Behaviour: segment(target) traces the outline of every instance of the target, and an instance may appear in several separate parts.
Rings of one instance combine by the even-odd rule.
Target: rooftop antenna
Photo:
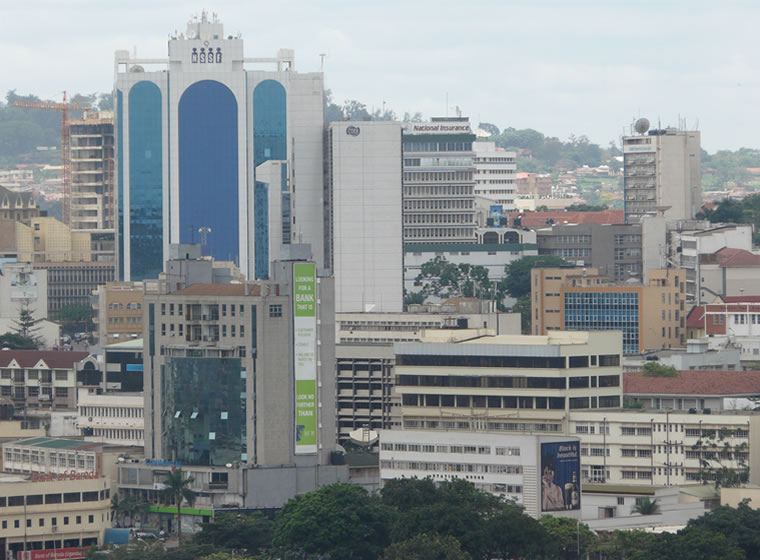
[[[321,61],[320,68],[320,72],[323,73],[324,73],[324,69],[325,57],[328,55],[325,53],[321,53],[319,54]]]
[[[199,228],[201,246],[202,256],[206,256],[207,240],[207,235],[212,232],[212,228],[207,226],[203,226]]]

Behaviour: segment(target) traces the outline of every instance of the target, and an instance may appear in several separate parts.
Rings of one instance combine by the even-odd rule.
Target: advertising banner
[[[489,216],[493,221],[493,225],[497,228],[500,224],[502,216],[502,206],[498,205],[491,205],[489,208]]]
[[[317,452],[317,406],[316,383],[317,364],[316,355],[316,268],[314,263],[294,263],[293,268],[293,301],[294,347],[295,401],[295,454],[308,454]]]
[[[579,442],[576,441],[541,443],[541,512],[547,512],[565,510],[579,510],[581,502],[580,471],[580,455]]]
[[[20,551],[18,554],[18,560],[66,560],[81,559],[85,558],[85,554],[78,548],[60,548],[58,549],[35,550],[29,551]]]

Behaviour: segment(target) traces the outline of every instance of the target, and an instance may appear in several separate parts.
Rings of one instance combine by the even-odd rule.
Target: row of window
[[[5,459],[6,463],[26,463],[34,465],[48,465],[52,467],[64,467],[91,470],[95,470],[95,458],[93,454],[86,455],[75,453],[68,454],[64,453],[57,453],[53,451],[46,453],[20,448],[9,448],[5,447]]]
[[[144,439],[144,430],[128,429],[108,429],[94,428],[92,436],[101,437],[109,439],[126,440],[140,440]]]
[[[14,387],[5,385],[0,387],[0,396],[11,396],[18,399],[23,399],[27,397],[33,398],[37,398],[46,396],[49,397],[53,395],[52,387],[41,387],[29,386],[31,387],[19,386]],[[68,398],[69,394],[69,387],[55,387],[55,397],[62,398]]]
[[[99,407],[83,406],[79,408],[80,416],[85,416],[89,417],[93,416],[108,417],[133,418],[142,418],[144,412],[143,408],[133,407]]]
[[[472,142],[419,142],[405,141],[403,144],[403,152],[440,152],[463,151],[472,151]]]
[[[563,429],[561,424],[549,423],[513,422],[498,422],[486,421],[480,418],[472,420],[468,419],[452,420],[429,420],[405,418],[403,422],[403,428],[417,428],[451,430],[463,430],[467,431],[478,430],[517,432],[559,432]]]
[[[0,508],[11,507],[40,505],[68,503],[91,502],[102,500],[110,499],[110,490],[106,489],[99,491],[71,492],[64,493],[36,494],[11,496],[5,497],[0,497]],[[56,521],[53,521],[52,525],[56,525]]]
[[[575,376],[567,378],[570,383],[566,383],[566,377],[520,376],[481,376],[417,375],[399,374],[396,379],[396,386],[438,387],[502,388],[558,389],[598,387],[616,387],[620,385],[620,375],[592,376]],[[570,360],[570,367],[588,367],[588,356],[572,356]],[[576,360],[585,360],[579,364],[572,363]]]
[[[53,372],[56,381],[64,381],[68,380],[68,370],[62,370],[11,369],[3,369],[0,372],[0,379],[12,379],[17,382],[23,382],[25,379],[30,380],[40,380],[47,383],[52,382]]]
[[[413,172],[403,172],[403,179],[405,183],[412,182],[471,182],[474,174],[470,171],[415,171]]]
[[[82,515],[71,516],[74,518],[74,524],[81,525],[82,523],[83,516]],[[33,527],[33,518],[24,516],[26,519],[26,527],[29,528]],[[21,526],[22,519],[15,519],[12,526],[18,530]],[[57,527],[58,523],[58,518],[53,516],[50,520],[50,525],[53,527]],[[70,516],[62,516],[63,525],[70,525]],[[45,518],[40,517],[38,520],[38,527],[45,527]],[[93,513],[87,516],[87,523],[91,524],[95,522]],[[8,529],[8,520],[2,520],[2,529]]]
[[[404,228],[404,237],[407,239],[427,239],[431,238],[456,239],[474,239],[474,225],[471,227],[464,228],[458,227],[414,227]]]
[[[413,210],[464,209],[470,209],[474,207],[474,201],[466,199],[435,199],[431,200],[404,200],[404,210]]]
[[[502,474],[522,474],[522,465],[490,464],[456,463],[436,462],[408,461],[401,461],[383,460],[381,463],[381,468],[388,469],[425,471],[432,472],[460,472]]]
[[[428,366],[510,368],[566,369],[568,365],[564,357],[516,356],[477,356],[406,354],[397,355],[397,366]],[[598,363],[600,367],[620,366],[620,355],[616,354],[598,356]],[[588,364],[589,356],[570,356],[569,367],[586,367],[581,364]],[[597,361],[597,356],[591,356],[591,364],[595,365]]]
[[[111,310],[124,309],[128,309],[137,310],[142,309],[142,303],[138,302],[129,302],[126,306],[122,303],[110,303],[107,308]]]
[[[399,451],[435,453],[450,453],[467,454],[490,455],[492,450],[491,446],[487,445],[439,445],[427,444],[405,443],[381,443],[381,450],[388,451]],[[500,447],[498,446],[494,448],[494,454],[498,456],[520,456],[520,447]]]
[[[429,224],[455,224],[470,224],[474,225],[474,215],[471,213],[459,214],[443,213],[445,214],[433,213],[423,213],[419,214],[404,214],[404,224],[420,224],[424,225]]]

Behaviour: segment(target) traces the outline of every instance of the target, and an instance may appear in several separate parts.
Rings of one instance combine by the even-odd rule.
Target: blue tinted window
[[[161,91],[155,83],[143,81],[134,85],[129,92],[129,194],[130,202],[129,213],[130,233],[129,246],[131,280],[136,281],[158,277],[163,268],[163,201],[162,124]]]
[[[238,149],[237,102],[233,94],[224,84],[211,80],[204,80],[191,85],[182,95],[179,104],[179,181],[180,236],[181,242],[188,243],[197,238],[199,227],[212,228],[207,238],[205,253],[219,260],[237,260],[239,253]]]

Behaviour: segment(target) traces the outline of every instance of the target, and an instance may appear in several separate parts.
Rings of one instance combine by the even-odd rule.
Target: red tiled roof
[[[760,303],[760,296],[744,295],[746,296],[720,296],[721,300],[725,303]]]
[[[620,224],[624,223],[624,210],[603,210],[605,211],[587,212],[569,212],[565,211],[543,212],[528,212],[512,214],[513,217],[521,217],[521,225],[524,227],[538,227],[547,225],[547,220],[552,219],[555,224],[562,224],[566,222],[569,224],[588,224],[592,223],[601,224]]]
[[[760,395],[760,372],[754,371],[696,370],[679,371],[679,377],[648,377],[639,372],[624,372],[624,394],[662,394],[685,395]]]
[[[44,361],[47,366],[54,369],[68,369],[72,368],[74,364],[83,360],[89,356],[89,352],[57,351],[15,350],[2,350],[0,353],[0,367],[7,367],[13,359],[16,361],[20,367],[29,368],[34,367],[40,360]]]
[[[760,255],[756,255],[748,251],[741,249],[725,247],[716,252],[712,255],[717,263],[721,266],[725,267],[740,266],[760,266]]]
[[[704,319],[705,306],[694,306],[688,314],[686,321],[686,326],[689,328],[705,328]]]

